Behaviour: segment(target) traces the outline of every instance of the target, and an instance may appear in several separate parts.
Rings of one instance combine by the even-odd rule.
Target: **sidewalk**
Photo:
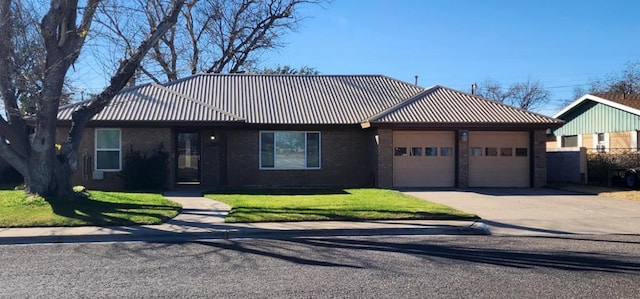
[[[180,242],[199,239],[265,238],[280,238],[326,236],[362,236],[385,235],[457,235],[490,234],[481,222],[471,221],[397,220],[379,221],[319,221],[297,222],[255,223],[224,223],[224,217],[231,208],[226,204],[202,197],[198,192],[167,192],[164,197],[183,205],[183,210],[179,215],[165,223],[157,225],[100,227],[91,226],[85,227],[46,227],[24,228],[0,228],[0,245],[17,244],[85,242],[149,241]]]

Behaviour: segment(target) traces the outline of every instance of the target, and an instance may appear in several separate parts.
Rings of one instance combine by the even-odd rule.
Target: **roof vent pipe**
[[[415,79],[414,84],[416,87],[418,84],[418,75],[415,75],[414,78]]]

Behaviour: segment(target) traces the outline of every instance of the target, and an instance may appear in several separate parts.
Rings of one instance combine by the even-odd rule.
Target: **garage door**
[[[529,157],[530,153],[529,144],[529,132],[524,132],[471,131],[469,134],[469,186],[474,187],[530,187],[530,182]]]
[[[393,136],[394,149],[393,166],[393,182],[395,187],[453,187],[455,184],[455,175],[454,132],[448,131],[394,131]]]

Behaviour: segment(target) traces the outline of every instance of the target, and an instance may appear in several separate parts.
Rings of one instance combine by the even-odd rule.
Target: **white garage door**
[[[455,134],[451,131],[394,131],[393,136],[394,151],[393,164],[393,183],[395,187],[453,187],[455,184],[455,165],[454,142]]]
[[[530,187],[530,166],[529,132],[470,131],[468,139],[470,152],[469,155],[469,186],[474,187]]]

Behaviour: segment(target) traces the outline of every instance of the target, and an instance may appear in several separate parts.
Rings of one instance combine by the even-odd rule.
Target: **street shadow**
[[[554,234],[573,234],[573,233],[565,231],[545,229],[525,226],[511,224],[500,222],[483,219],[481,222],[491,227],[492,227],[521,230],[523,231],[539,233]]]

